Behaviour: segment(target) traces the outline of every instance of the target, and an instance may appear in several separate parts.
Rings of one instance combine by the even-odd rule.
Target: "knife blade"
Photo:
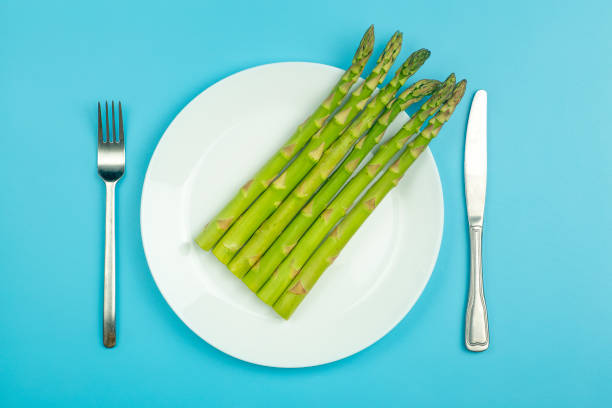
[[[466,136],[464,171],[466,203],[469,227],[470,247],[470,282],[466,315],[465,342],[467,349],[471,351],[483,351],[487,349],[489,344],[489,334],[487,310],[484,294],[482,270],[482,240],[487,174],[487,92],[479,89],[475,94],[470,111]]]
[[[486,191],[487,171],[487,93],[483,90],[478,90],[475,95],[471,107],[469,117],[466,137],[464,171],[465,179],[465,188],[468,219],[470,226],[482,226],[483,221]]]

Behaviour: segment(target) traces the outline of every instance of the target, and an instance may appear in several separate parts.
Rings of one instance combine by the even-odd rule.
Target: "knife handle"
[[[483,287],[482,262],[482,226],[470,226],[469,232],[471,253],[470,260],[470,280],[466,318],[465,339],[466,349],[477,352],[487,350],[489,343],[489,336],[487,312]]]

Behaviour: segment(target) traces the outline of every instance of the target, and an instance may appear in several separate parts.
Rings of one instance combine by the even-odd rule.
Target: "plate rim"
[[[411,303],[406,305],[406,311],[398,314],[396,318],[389,320],[389,324],[369,341],[336,357],[317,360],[307,364],[295,364],[291,363],[283,364],[275,364],[235,354],[213,339],[203,337],[179,312],[180,308],[169,299],[153,271],[147,249],[144,229],[145,221],[143,217],[145,204],[145,196],[150,188],[149,184],[151,167],[161,144],[165,138],[168,131],[174,123],[191,104],[205,93],[215,87],[220,86],[223,82],[248,71],[261,69],[270,66],[300,64],[315,65],[341,72],[345,70],[328,64],[305,61],[282,61],[251,66],[233,73],[217,81],[204,89],[186,103],[174,117],[168,125],[157,142],[149,160],[142,184],[140,204],[139,208],[140,234],[146,262],[151,276],[163,299],[178,318],[197,336],[211,346],[221,352],[236,359],[252,364],[276,368],[303,368],[329,364],[352,356],[372,346],[392,331],[407,315],[421,297],[430,280],[438,260],[442,241],[445,221],[444,198],[441,180],[437,164],[429,147],[425,150],[425,154],[429,155],[433,163],[433,168],[437,182],[436,187],[440,196],[440,226],[436,242],[434,243],[435,251],[431,259],[426,280]]]

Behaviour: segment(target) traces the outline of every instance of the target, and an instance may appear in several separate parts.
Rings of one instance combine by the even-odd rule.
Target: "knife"
[[[466,316],[465,343],[468,350],[477,352],[487,350],[489,343],[489,335],[487,311],[483,287],[482,264],[482,240],[487,171],[487,93],[483,90],[478,90],[475,95],[470,110],[466,138],[464,171],[466,203],[469,226],[470,250],[470,281]]]

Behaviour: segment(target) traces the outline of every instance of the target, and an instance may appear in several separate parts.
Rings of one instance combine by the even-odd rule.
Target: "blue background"
[[[0,406],[345,406],[610,406],[612,316],[610,252],[612,180],[612,120],[610,116],[612,85],[612,6],[606,1],[433,2],[313,1],[265,3],[247,1],[103,2],[37,2],[1,0],[0,5],[0,171],[3,179],[0,202],[0,323]],[[346,68],[362,32],[371,23],[376,24],[377,53],[395,29],[404,31],[403,59],[413,50],[425,46],[434,53],[416,77],[444,78],[450,70],[469,79],[468,96],[432,148],[440,170],[445,198],[445,225],[441,253],[431,280],[416,306],[392,332],[370,348],[340,362],[308,369],[286,370],[259,367],[228,357],[200,340],[170,310],[151,279],[142,249],[139,225],[139,202],[146,166],[162,133],[179,110],[201,91],[229,74],[255,65],[279,61],[314,61]],[[491,349],[479,355],[463,349],[463,316],[466,302],[468,253],[463,185],[463,141],[470,99],[479,87],[489,91],[489,177],[484,256],[491,335]],[[108,351],[101,346],[101,303],[104,188],[96,173],[95,102],[112,98],[124,100],[127,125],[127,172],[118,189],[118,347]]]

